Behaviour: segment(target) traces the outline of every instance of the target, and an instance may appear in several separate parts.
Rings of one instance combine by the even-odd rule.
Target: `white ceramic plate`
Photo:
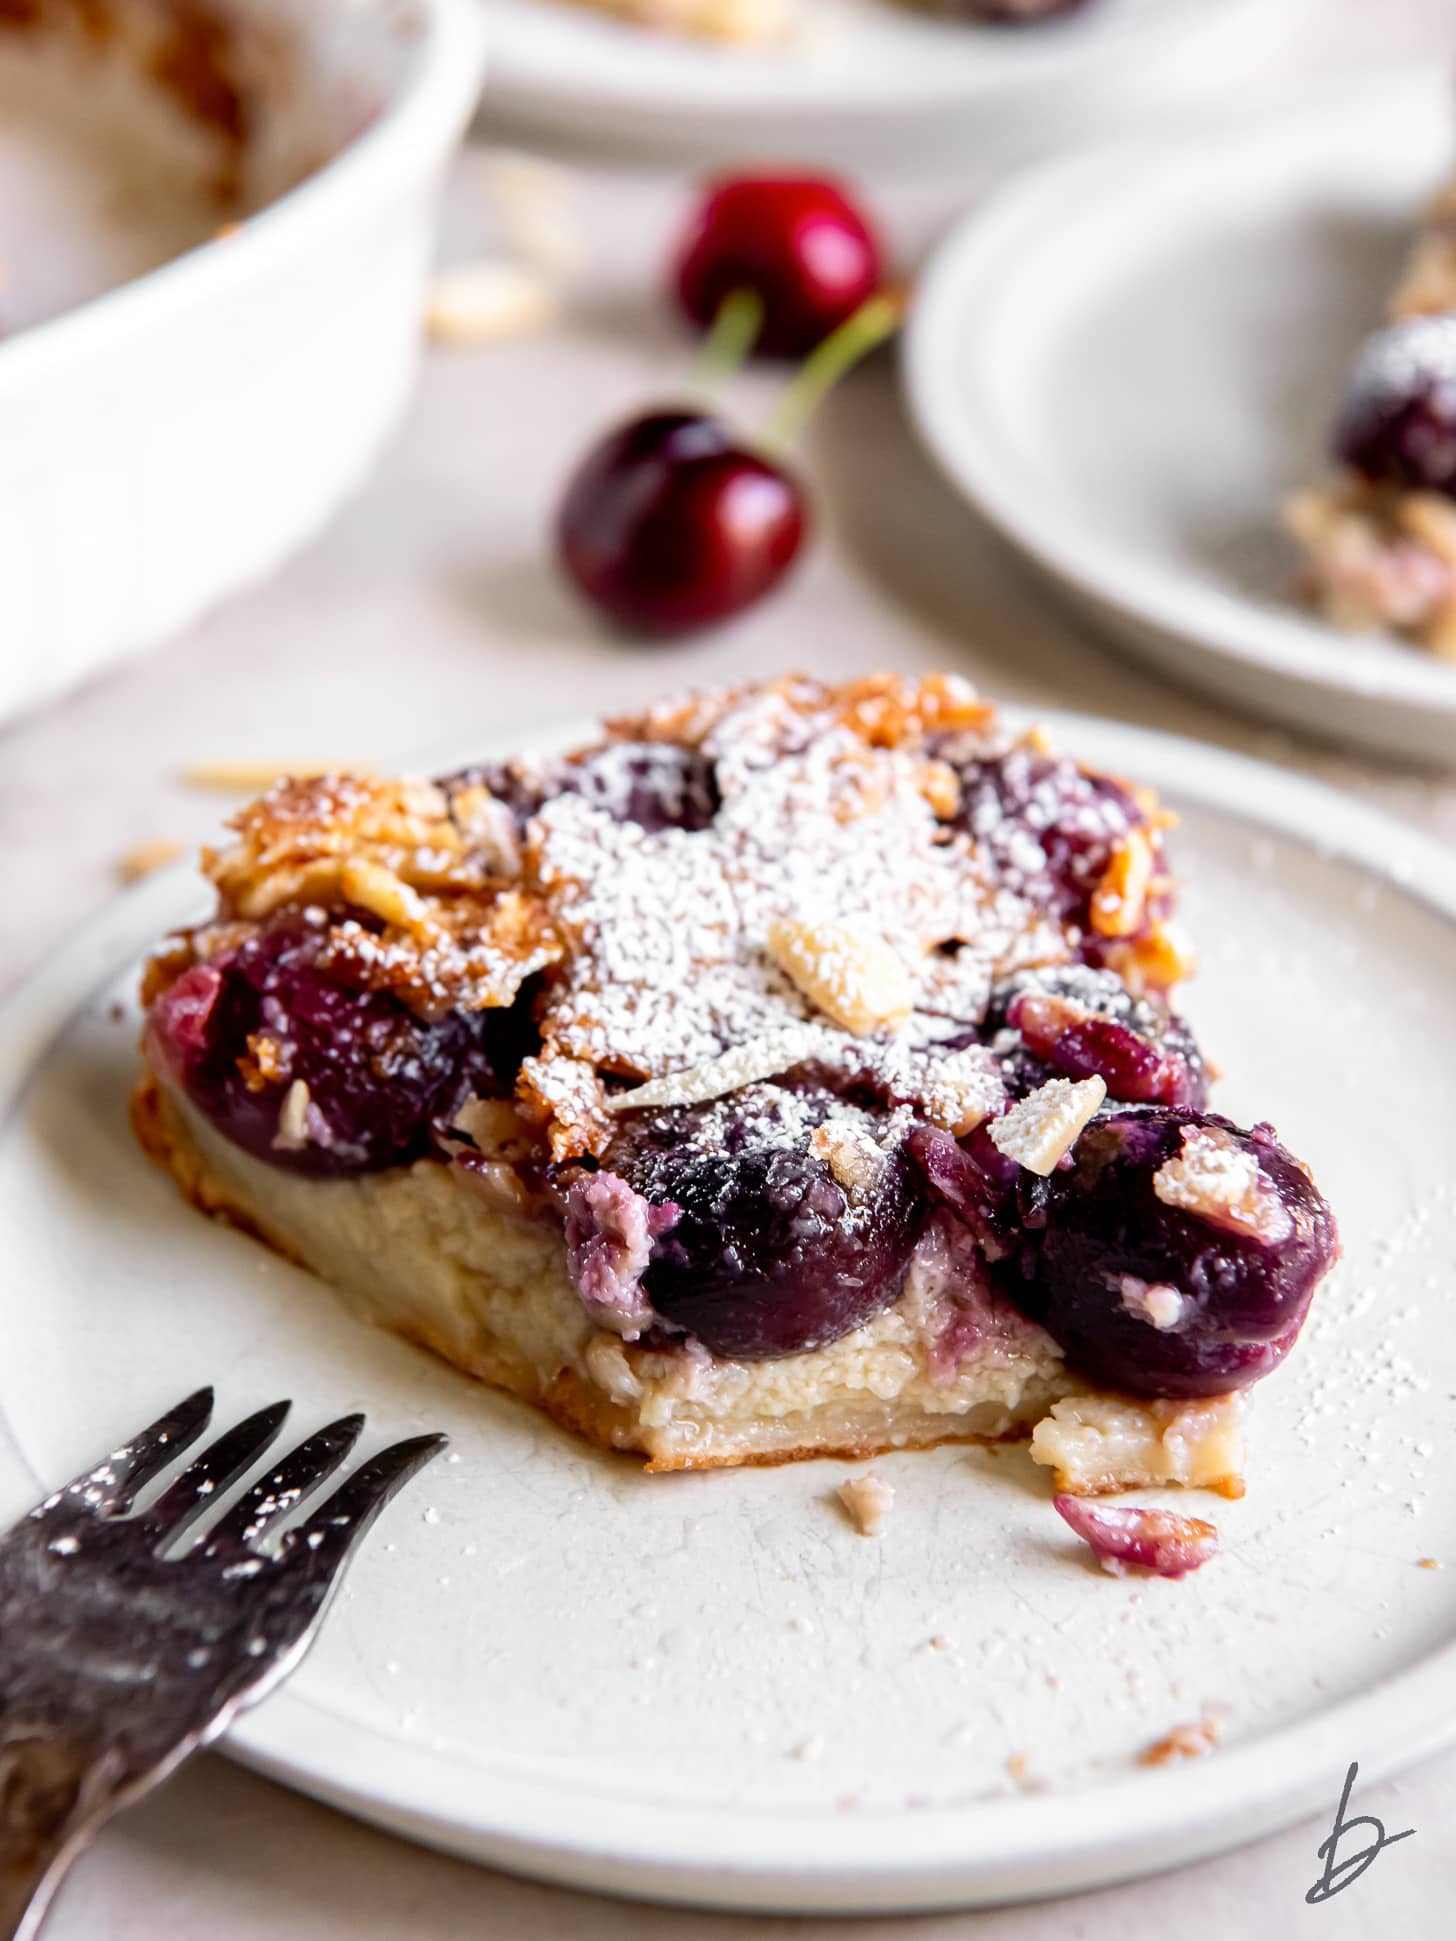
[[[1449,1292],[1456,1137],[1456,1041],[1443,1027],[1456,974],[1456,856],[1315,785],[1195,745],[1097,723],[1066,721],[1063,745],[1162,786],[1185,814],[1177,851],[1206,960],[1191,1007],[1207,1043],[1232,1073],[1221,1099],[1235,1115],[1269,1115],[1316,1170],[1343,1220],[1347,1253],[1291,1363],[1257,1394],[1249,1496],[1215,1508],[1225,1554],[1186,1583],[1116,1581],[1091,1567],[1049,1508],[1047,1483],[1021,1451],[944,1450],[876,1461],[898,1496],[882,1540],[856,1536],[829,1494],[851,1467],[833,1462],[651,1479],[347,1316],[325,1289],[248,1241],[199,1219],[133,1149],[123,1117],[136,1029],[129,1001],[139,952],[203,901],[188,873],[156,879],[115,905],[7,1009],[0,1031],[0,1517],[205,1379],[229,1417],[284,1392],[297,1398],[299,1428],[363,1405],[373,1438],[444,1426],[454,1449],[393,1507],[361,1555],[317,1648],[293,1680],[229,1735],[236,1755],[324,1799],[457,1852],[582,1886],[748,1907],[841,1911],[981,1902],[1067,1890],[1174,1865],[1332,1807],[1351,1758],[1370,1780],[1456,1736],[1456,1569],[1420,1570],[1422,1555],[1456,1565],[1456,1499],[1444,1485],[1456,1370]],[[1135,1755],[1209,1706],[1223,1722],[1217,1755],[1154,1774]]]
[[[1430,67],[1209,134],[1121,145],[1046,165],[1001,192],[951,232],[925,279],[909,326],[904,367],[911,409],[922,436],[952,480],[1003,533],[1134,652],[1164,672],[1297,728],[1428,761],[1456,762],[1456,670],[1393,640],[1344,636],[1301,611],[1290,596],[1296,558],[1278,529],[1281,497],[1324,473],[1326,443],[1354,347],[1379,321],[1417,210],[1453,162],[1449,77]]]
[[[1165,106],[1193,94],[1211,99],[1220,82],[1271,47],[1306,0],[1099,0],[1082,16],[1017,31],[939,20],[888,0],[802,0],[800,33],[791,45],[735,48],[633,27],[564,0],[492,0],[492,63],[486,104],[568,134],[586,134],[733,160],[758,155],[860,166],[867,161],[944,161],[948,153],[992,153],[1060,140],[1095,117],[1105,129],[1135,104]]]

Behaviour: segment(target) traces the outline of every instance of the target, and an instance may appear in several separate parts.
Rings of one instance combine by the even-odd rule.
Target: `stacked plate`
[[[787,42],[743,48],[633,27],[574,0],[492,0],[492,68],[487,107],[558,134],[585,135],[736,161],[759,155],[863,168],[871,162],[942,166],[969,155],[998,157],[1064,142],[1079,129],[1114,127],[1130,111],[1217,98],[1218,88],[1269,52],[1306,0],[1103,0],[1065,19],[1012,30],[941,16],[900,0],[797,0],[796,32]]]
[[[1142,660],[1248,710],[1380,752],[1447,764],[1456,758],[1456,667],[1386,638],[1341,634],[1300,608],[1292,595],[1297,562],[1279,530],[1282,497],[1328,471],[1327,438],[1356,345],[1379,323],[1417,212],[1451,168],[1452,118],[1447,76],[1430,67],[1385,76],[1358,90],[1196,136],[1164,137],[1075,154],[1012,182],[948,236],[920,290],[904,356],[909,404],[920,434],[958,489],[1073,600]]]

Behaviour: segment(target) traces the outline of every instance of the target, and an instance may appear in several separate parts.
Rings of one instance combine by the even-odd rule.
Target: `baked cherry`
[[[471,1091],[508,1090],[521,1050],[505,1055],[506,1039],[522,1022],[503,1012],[455,1013],[426,1024],[388,993],[359,991],[338,982],[319,962],[324,932],[291,919],[257,935],[221,958],[190,968],[155,1001],[147,1025],[154,1062],[233,1143],[283,1169],[319,1175],[343,1174],[407,1163],[429,1149],[433,1121],[454,1111]],[[298,1080],[303,1083],[296,1123],[290,1123],[283,1104]]]
[[[866,1322],[897,1298],[923,1220],[925,1207],[905,1158],[887,1157],[868,1202],[856,1206],[824,1162],[805,1152],[751,1149],[743,1153],[689,1153],[661,1179],[679,1217],[655,1243],[642,1286],[657,1315],[695,1335],[717,1356],[759,1359],[813,1351]]]
[[[1115,1386],[1155,1396],[1194,1397],[1241,1389],[1276,1368],[1298,1335],[1317,1284],[1338,1254],[1334,1219],[1306,1173],[1265,1126],[1246,1132],[1214,1114],[1155,1106],[1104,1112],[1081,1133],[1068,1164],[1044,1179],[1018,1168],[995,1149],[982,1126],[962,1143],[926,1127],[913,1132],[907,1146],[934,1198],[965,1224],[984,1250],[997,1288],[1060,1343],[1074,1368]],[[1221,1171],[1249,1190],[1232,1211],[1220,1207],[1210,1177]],[[1171,1161],[1176,1176],[1154,1183]]]
[[[621,1255],[623,1234],[652,1229],[650,1260],[640,1277],[641,1293],[668,1330],[693,1334],[715,1354],[742,1359],[770,1358],[817,1349],[863,1323],[895,1301],[929,1211],[924,1181],[902,1150],[892,1151],[851,1191],[808,1144],[816,1126],[847,1118],[874,1139],[884,1134],[888,1113],[854,1108],[806,1079],[756,1086],[705,1105],[625,1115],[604,1161],[646,1205],[623,1214],[620,1194],[604,1214],[592,1207],[591,1233]],[[612,1296],[619,1306],[630,1306],[630,1296],[618,1286]]]
[[[441,781],[447,792],[481,784],[510,809],[518,835],[545,803],[561,795],[579,795],[617,821],[632,822],[650,834],[673,828],[696,833],[710,826],[722,804],[715,763],[701,751],[681,748],[672,743],[615,741],[578,759],[554,762],[531,758],[477,764]]]
[[[1073,963],[1019,974],[995,989],[981,1030],[998,1054],[1009,1090],[1020,1097],[1052,1077],[1103,1078],[1110,1098],[1120,1102],[1202,1107],[1207,1098],[1206,1064],[1188,1023],[1159,999],[1131,997],[1116,974]]]
[[[1456,497],[1456,316],[1440,315],[1410,319],[1379,333],[1370,340],[1355,365],[1334,437],[1337,456],[1369,480]]]
[[[1080,10],[1089,0],[939,0],[942,11],[996,26],[1017,26],[1028,25]]]
[[[1094,1377],[1139,1393],[1189,1398],[1241,1388],[1269,1373],[1284,1358],[1303,1324],[1315,1287],[1338,1253],[1333,1217],[1306,1173],[1265,1126],[1246,1133],[1217,1115],[1150,1106],[1095,1118],[1076,1142],[1070,1166],[1044,1180],[1023,1173],[1016,1188],[1025,1246],[1005,1284],[1007,1292],[1066,1349],[1070,1362]],[[1221,1173],[1248,1186],[1247,1194],[1228,1212],[1207,1183]],[[1182,1169],[1180,1186],[1169,1181],[1169,1165]]]
[[[847,319],[881,286],[883,254],[869,221],[841,185],[825,177],[762,175],[721,179],[709,184],[693,211],[674,260],[673,277],[679,304],[690,319],[704,329],[713,325],[725,303],[740,290],[754,293],[763,305],[756,348],[764,355],[788,358],[804,356]]]
[[[1075,762],[1022,745],[993,756],[983,756],[973,743],[963,758],[959,737],[949,737],[937,751],[958,771],[961,787],[955,825],[972,833],[1004,883],[1083,931],[1082,956],[1094,965],[1105,955],[1106,943],[1091,929],[1091,901],[1114,854],[1133,828],[1147,829],[1148,819],[1130,787],[1110,776],[1086,773]],[[1141,928],[1170,912],[1170,897],[1161,889],[1146,898]],[[1148,830],[1155,878],[1166,877],[1165,857],[1156,830]]]
[[[803,544],[809,521],[801,488],[786,469],[735,440],[721,419],[689,410],[663,410],[629,421],[594,446],[569,483],[557,522],[558,549],[565,568],[584,596],[621,625],[645,634],[669,636],[724,621],[760,600],[785,574]]]

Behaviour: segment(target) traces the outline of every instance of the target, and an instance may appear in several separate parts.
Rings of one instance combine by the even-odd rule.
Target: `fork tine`
[[[209,1532],[200,1547],[204,1556],[253,1547],[273,1521],[290,1513],[328,1479],[349,1454],[364,1426],[365,1416],[357,1412],[327,1425],[290,1451],[275,1468],[263,1476]]]
[[[330,1574],[338,1569],[393,1496],[448,1443],[448,1437],[437,1433],[418,1436],[392,1444],[365,1462],[337,1488],[285,1542],[285,1556],[306,1552],[308,1569]]]
[[[263,1408],[217,1438],[172,1483],[141,1519],[159,1542],[181,1535],[274,1441],[292,1404],[286,1399]]]
[[[201,1435],[211,1419],[215,1393],[210,1385],[202,1387],[115,1450],[99,1464],[75,1478],[63,1493],[79,1497],[94,1507],[117,1513],[126,1511],[149,1482]]]

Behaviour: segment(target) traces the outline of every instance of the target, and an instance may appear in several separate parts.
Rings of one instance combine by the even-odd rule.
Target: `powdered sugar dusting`
[[[1035,901],[1000,882],[978,837],[937,818],[932,760],[921,745],[871,746],[831,692],[804,685],[753,692],[726,705],[704,733],[700,751],[714,762],[721,801],[709,827],[647,830],[576,794],[545,801],[531,826],[528,854],[567,950],[543,1013],[543,1066],[569,1060],[578,1073],[602,1071],[656,1081],[711,1065],[733,1048],[773,1039],[794,1025],[819,1025],[829,1063],[854,1035],[837,1029],[768,955],[769,934],[780,924],[875,937],[903,965],[918,1003],[901,1034],[908,1043],[932,1034],[945,1006],[944,980],[932,952],[953,950],[964,986],[980,994],[996,976],[1070,955],[1062,929]],[[935,1009],[918,1009],[921,982]],[[873,1036],[888,1047],[897,1035],[887,1028]]]
[[[1404,320],[1374,334],[1363,346],[1350,377],[1350,395],[1368,403],[1400,402],[1423,385],[1436,385],[1456,395],[1456,316],[1439,314]]]
[[[959,1134],[1000,1106],[1000,1081],[955,1049],[984,1016],[994,984],[1018,972],[1070,963],[1083,952],[1161,990],[1179,971],[1159,938],[1169,898],[1155,834],[1147,838],[1151,888],[1142,930],[1112,943],[1091,934],[1092,900],[1134,831],[1160,827],[1149,798],[1048,754],[1040,736],[1010,736],[962,679],[877,675],[835,687],[794,676],[762,687],[690,695],[609,724],[605,741],[557,758],[488,764],[432,784],[333,775],[276,789],[236,819],[237,841],[207,860],[221,897],[220,921],[186,935],[168,975],[234,946],[251,929],[300,912],[327,931],[319,968],[351,987],[387,992],[424,1017],[519,1005],[542,1038],[518,1068],[517,1097],[557,1161],[605,1152],[621,1112],[704,1099],[706,1087],[748,1084],[786,1069],[755,1051],[797,1030],[819,1032],[812,1060],[838,1071],[872,1070],[886,1097]]]

